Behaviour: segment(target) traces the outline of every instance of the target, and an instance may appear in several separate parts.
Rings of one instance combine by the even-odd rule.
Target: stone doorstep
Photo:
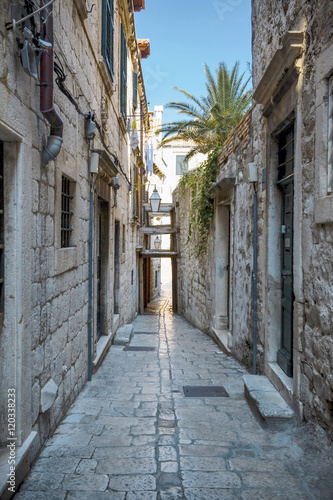
[[[117,331],[114,339],[113,342],[114,345],[122,345],[124,346],[128,344],[132,338],[134,333],[134,329],[133,324],[126,324],[120,327],[119,327]]]
[[[93,373],[95,373],[98,369],[106,355],[111,345],[112,341],[113,334],[112,332],[107,335],[102,335],[98,341],[96,347],[96,355],[93,361]]]
[[[212,338],[216,343],[227,355],[231,355],[231,350],[229,346],[230,342],[229,340],[230,334],[227,330],[221,330],[213,328]]]
[[[37,438],[37,432],[32,431],[21,447],[16,447],[15,454],[15,492],[17,492],[20,485],[29,471],[32,463],[36,456],[32,456],[35,442]],[[1,500],[9,500],[16,494],[8,491],[8,485],[7,483],[10,464],[8,464],[8,449],[6,448],[0,450],[0,496]]]
[[[266,376],[245,374],[243,377],[244,383],[244,392],[249,404],[255,408],[264,421],[271,422],[293,422],[295,417],[294,412]]]

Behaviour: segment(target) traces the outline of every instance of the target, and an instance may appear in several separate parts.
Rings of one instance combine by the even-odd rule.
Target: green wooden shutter
[[[133,71],[133,104],[134,108],[137,108],[138,102],[137,96],[138,90],[138,77],[137,73]]]
[[[102,55],[104,59],[108,69],[110,76],[113,81],[114,75],[114,15],[113,0],[103,0],[102,7]]]
[[[125,34],[123,25],[121,25],[121,75],[120,104],[120,109],[122,114],[126,119],[127,91],[127,47]]]

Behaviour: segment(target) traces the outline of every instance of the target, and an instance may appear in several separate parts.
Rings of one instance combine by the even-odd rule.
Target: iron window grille
[[[106,63],[110,76],[113,82],[114,76],[114,7],[113,0],[103,0],[102,9],[102,55]]]
[[[71,182],[69,178],[62,176],[61,206],[61,248],[67,248],[71,246],[72,228],[71,226],[73,213],[72,210],[73,201],[73,197],[71,194]]]
[[[4,142],[0,141],[0,314],[4,314],[4,253],[4,162],[3,147],[3,143]]]
[[[121,62],[120,85],[120,110],[122,115],[126,120],[127,98],[127,47],[125,33],[123,25],[121,25]]]
[[[329,108],[328,114],[329,112],[328,119],[328,193],[333,193],[333,75],[329,80]]]

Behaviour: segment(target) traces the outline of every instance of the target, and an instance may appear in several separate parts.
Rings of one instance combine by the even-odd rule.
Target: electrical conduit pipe
[[[50,12],[46,9],[41,12],[41,19],[45,19],[44,24],[41,20],[41,38],[52,44],[51,48],[42,53],[40,68],[40,110],[51,125],[51,129],[46,146],[44,146],[42,154],[42,164],[45,166],[56,158],[60,152],[63,140],[63,121],[54,107],[54,96],[53,75],[54,71],[53,46],[53,17],[52,6],[49,7]],[[41,0],[40,4],[42,8],[48,3],[47,0]]]

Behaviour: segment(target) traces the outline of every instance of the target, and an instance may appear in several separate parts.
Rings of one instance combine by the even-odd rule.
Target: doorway
[[[216,261],[215,278],[216,282],[215,289],[215,305],[214,328],[224,340],[226,348],[230,348],[231,339],[229,333],[230,327],[229,306],[230,296],[230,204],[221,203],[216,205]]]
[[[116,219],[115,223],[114,254],[114,314],[119,314],[119,310],[120,288],[120,222]]]
[[[294,122],[292,122],[278,135],[278,175],[277,186],[281,193],[282,198],[281,209],[281,248],[280,252],[281,266],[281,338],[280,347],[277,353],[277,361],[282,370],[291,378],[293,375],[293,364],[292,360],[293,340],[293,306],[294,302],[293,283],[293,242],[294,236],[293,223],[294,201]]]
[[[97,228],[96,241],[97,245],[96,252],[97,277],[96,281],[97,303],[97,341],[105,331],[107,319],[106,317],[107,291],[107,277],[108,245],[108,203],[99,198],[98,199]]]

